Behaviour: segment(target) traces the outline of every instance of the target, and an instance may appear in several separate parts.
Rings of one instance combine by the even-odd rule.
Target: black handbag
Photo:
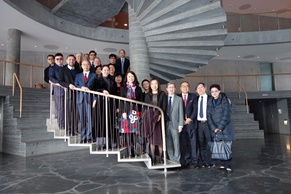
[[[231,146],[232,142],[230,141],[216,141],[216,139],[213,143],[212,141],[210,145],[211,157],[212,159],[227,160],[231,159],[232,157],[232,153]]]

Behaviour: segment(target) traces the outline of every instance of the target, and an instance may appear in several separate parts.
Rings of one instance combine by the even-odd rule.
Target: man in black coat
[[[75,78],[78,73],[80,73],[80,69],[75,69],[75,62],[76,60],[74,55],[70,54],[71,55],[68,55],[66,60],[67,64],[67,65],[60,69],[59,74],[60,74],[59,83],[63,87],[67,88],[66,95],[67,110],[66,111],[67,135],[74,135],[77,133],[78,119],[78,113],[76,105],[76,93],[73,89],[75,88],[74,84]]]
[[[44,81],[49,84],[49,70],[51,66],[54,66],[55,62],[55,56],[50,54],[47,56],[47,61],[49,65],[47,65],[49,66],[45,68],[44,73]]]
[[[201,82],[197,84],[196,91],[197,92],[199,96],[197,97],[198,105],[197,113],[198,131],[198,135],[199,145],[201,157],[202,167],[209,167],[207,168],[215,167],[215,165],[211,163],[211,157],[210,159],[209,148],[208,143],[211,142],[211,136],[210,131],[208,126],[207,115],[207,104],[211,97],[210,96],[206,94],[206,89],[205,84]]]
[[[180,84],[180,88],[181,94],[178,95],[183,98],[184,124],[183,129],[180,136],[181,148],[181,162],[182,166],[187,167],[192,166],[195,168],[199,167],[198,166],[199,152],[198,153],[197,126],[197,110],[198,112],[197,103],[197,97],[194,93],[189,93],[190,89],[190,85],[188,81],[184,81]]]

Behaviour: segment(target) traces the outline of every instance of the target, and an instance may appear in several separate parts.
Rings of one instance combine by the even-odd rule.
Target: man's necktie
[[[199,114],[200,118],[203,118],[203,96],[201,96],[200,105],[200,109]]]
[[[172,101],[171,99],[173,98],[170,96],[168,102],[168,106],[167,111],[168,109],[168,114],[170,114]]]
[[[85,84],[88,80],[87,73],[85,73],[84,76],[84,82]]]
[[[123,76],[124,74],[124,58],[121,58],[121,72]]]
[[[186,107],[187,101],[186,95],[183,95],[184,106]]]

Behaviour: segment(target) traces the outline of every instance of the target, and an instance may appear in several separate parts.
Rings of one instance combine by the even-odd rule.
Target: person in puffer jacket
[[[231,149],[232,141],[236,139],[235,138],[234,126],[231,120],[231,115],[232,111],[231,102],[227,97],[226,94],[221,92],[220,89],[220,85],[216,84],[214,84],[210,86],[211,98],[208,102],[207,114],[207,118],[208,124],[212,139],[217,138],[219,133],[221,140],[225,141],[230,147]],[[232,172],[231,163],[232,158],[231,158],[227,160],[221,160],[221,166],[218,168],[221,170],[225,170],[229,172]]]

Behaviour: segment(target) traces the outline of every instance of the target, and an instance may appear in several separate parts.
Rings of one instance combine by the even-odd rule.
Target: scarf
[[[136,87],[134,83],[130,83],[128,82],[127,81],[126,86],[128,90],[127,91],[126,98],[132,99],[136,99],[135,92]]]

